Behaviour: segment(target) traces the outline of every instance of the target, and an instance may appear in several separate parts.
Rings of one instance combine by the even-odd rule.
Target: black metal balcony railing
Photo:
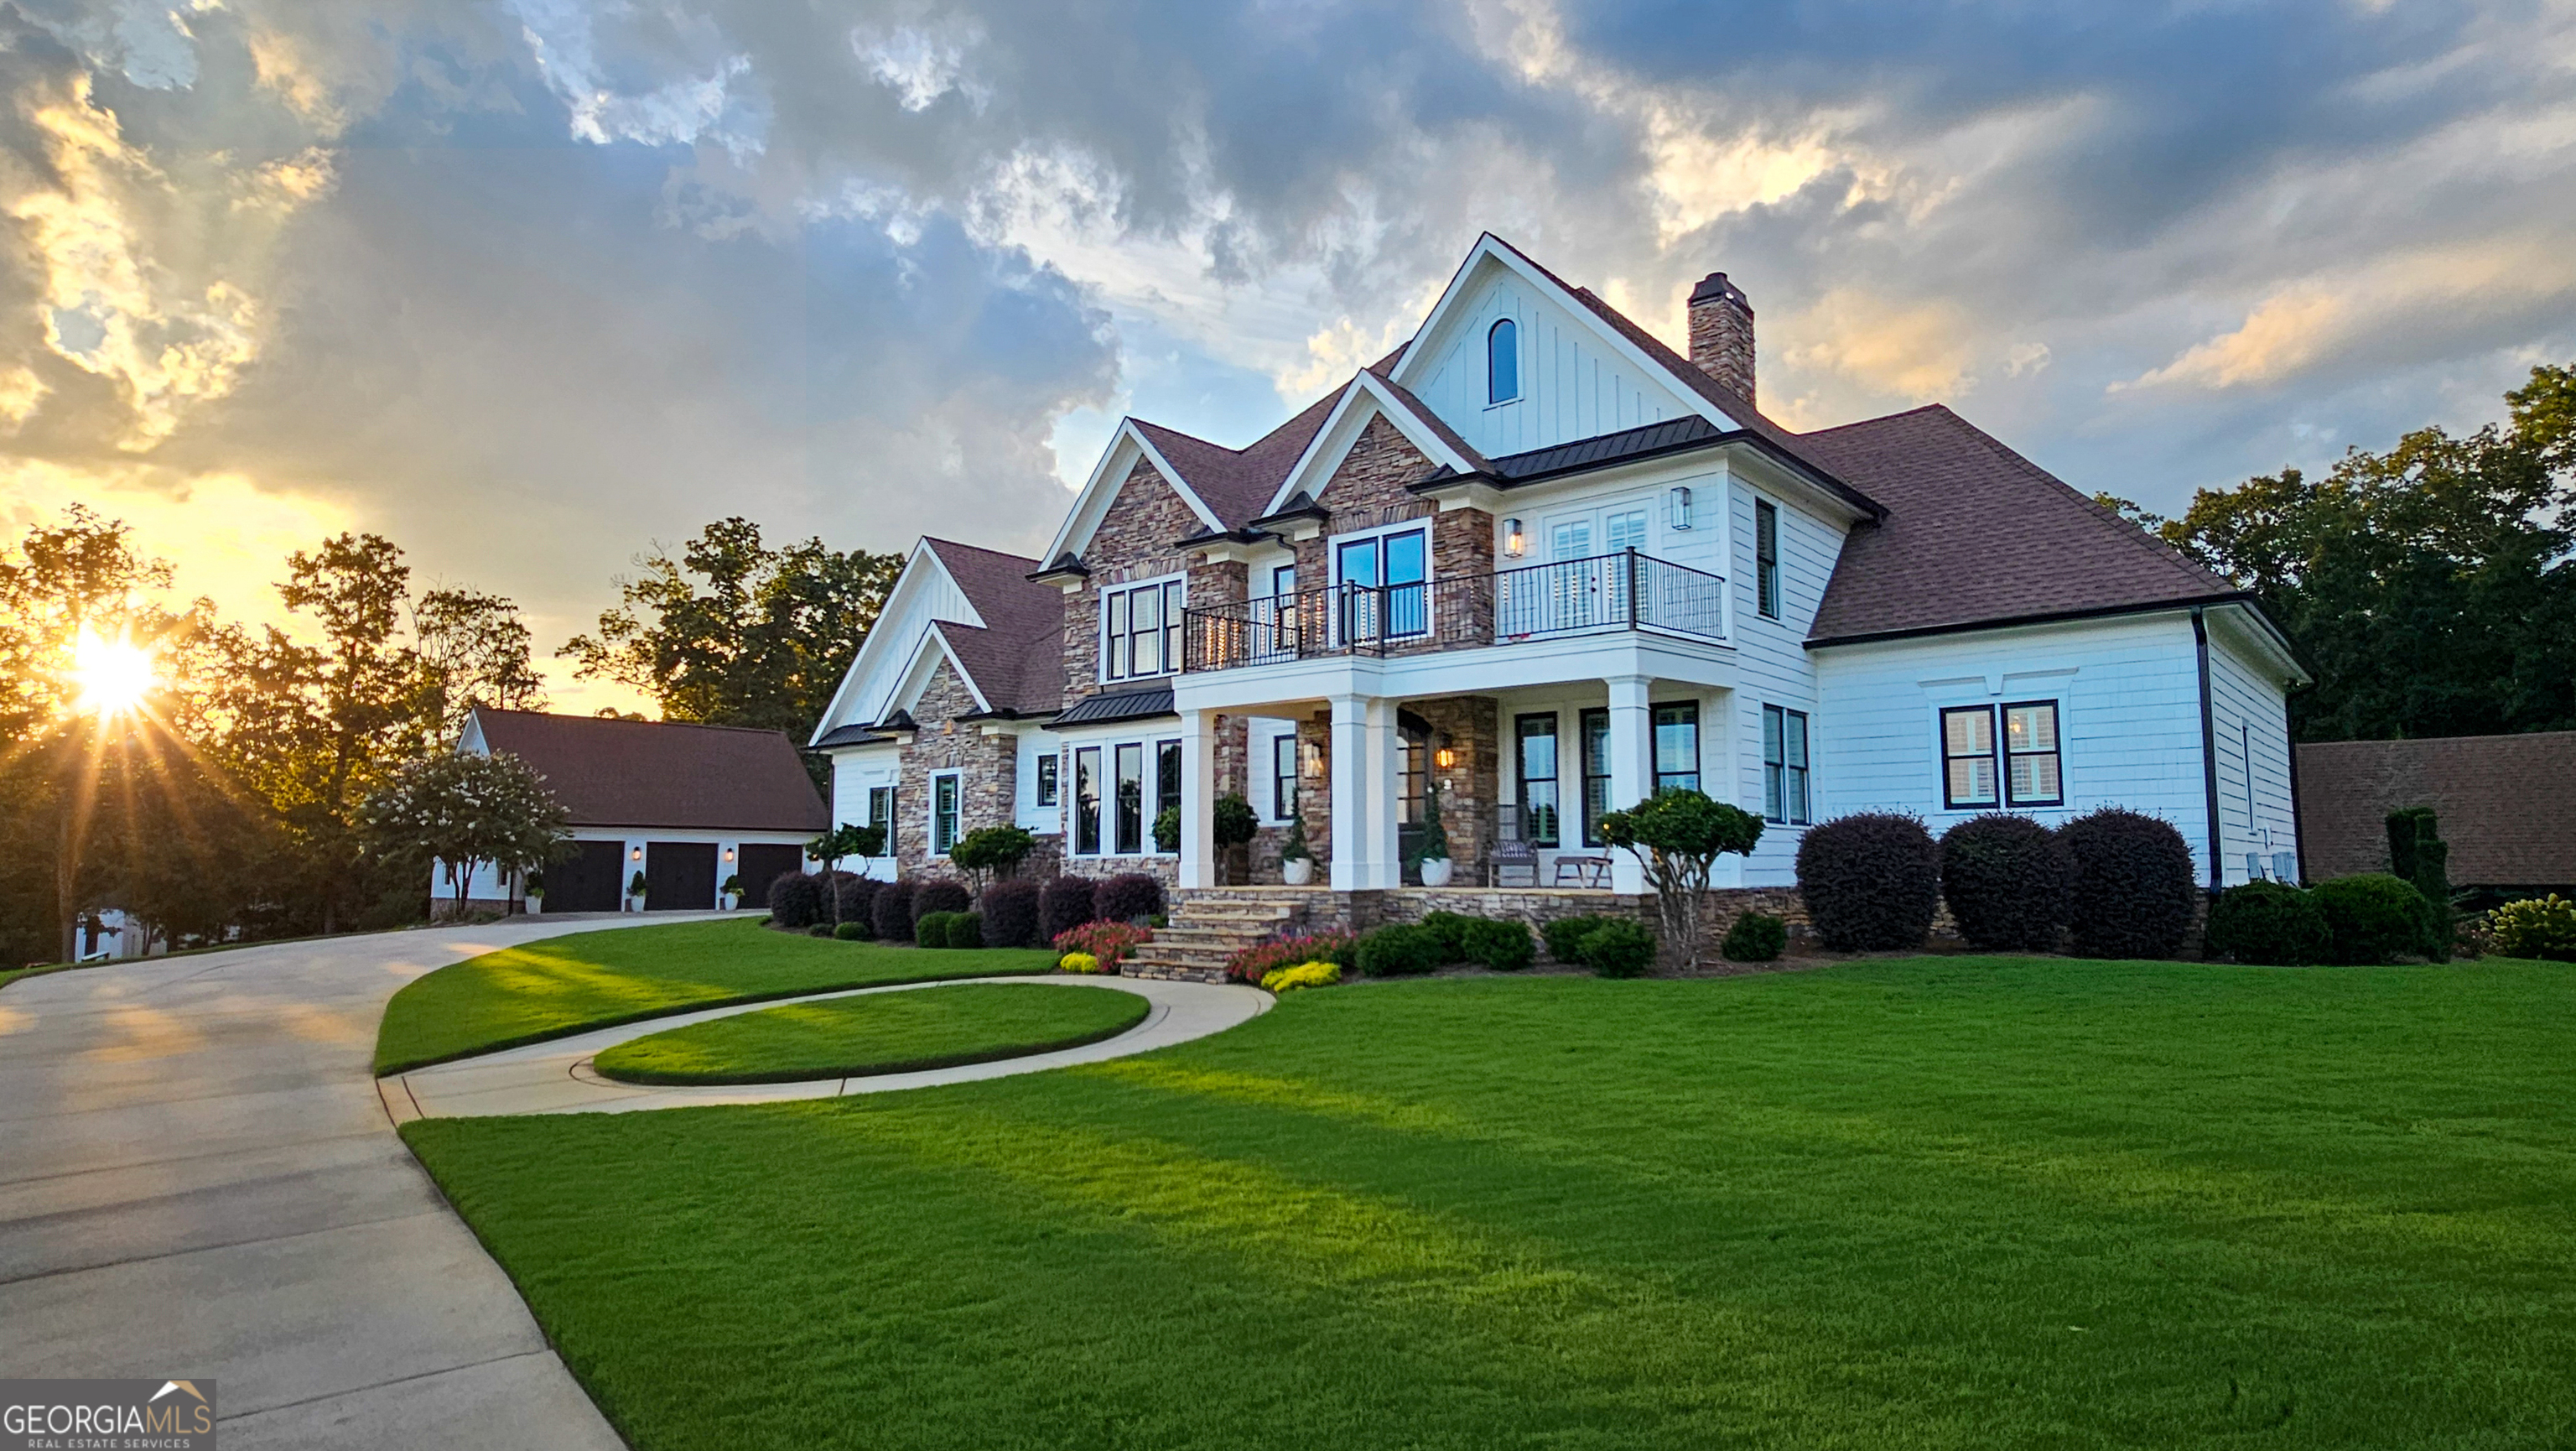
[[[1724,641],[1724,578],[1629,550],[1612,554],[1423,582],[1377,586],[1345,584],[1186,610],[1184,669],[1203,671],[1337,654],[1387,655],[1635,629],[1714,641]]]

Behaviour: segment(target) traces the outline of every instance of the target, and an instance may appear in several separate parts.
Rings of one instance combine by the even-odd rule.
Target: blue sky
[[[1122,412],[1239,444],[1405,337],[1476,233],[1491,228],[1676,338],[1688,284],[1723,267],[1758,309],[1764,406],[1798,428],[1945,400],[2072,482],[2157,505],[2434,422],[2474,427],[2533,363],[2576,358],[2576,11],[2563,4],[1999,5],[1554,3],[760,3],[756,0],[337,0],[327,7],[259,0],[0,1],[0,512],[14,525],[80,498],[134,521],[195,588],[256,613],[280,552],[336,527],[384,530],[430,575],[518,596],[549,645],[586,623],[637,552],[729,512],[845,547],[902,548],[919,531],[1033,549]]]

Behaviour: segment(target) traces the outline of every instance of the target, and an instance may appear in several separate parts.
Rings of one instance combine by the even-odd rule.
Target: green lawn
[[[476,957],[422,976],[393,996],[380,1027],[375,1066],[379,1075],[471,1054],[688,1009],[837,989],[940,979],[1050,971],[1053,954],[1036,950],[934,950],[820,939],[769,930],[751,919],[608,929],[553,938]]]
[[[906,1072],[1020,1056],[1101,1041],[1140,1023],[1151,1008],[1146,998],[1122,990],[1022,983],[954,985],[782,1006],[683,1027],[629,1041],[598,1054],[593,1063],[605,1077],[646,1084],[758,1083]]]
[[[635,1447],[1554,1447],[2538,1446],[2576,1439],[2576,969],[2534,964],[2304,970],[1943,957],[1723,980],[1431,979],[1298,993],[1243,1028],[1146,1057],[948,1088],[761,1107],[411,1123],[404,1134],[520,1286],[570,1366]]]

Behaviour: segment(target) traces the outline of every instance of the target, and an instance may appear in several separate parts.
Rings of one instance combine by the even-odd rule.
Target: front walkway
[[[1267,1010],[1273,998],[1256,988],[1127,978],[1049,976],[972,978],[975,983],[1036,983],[1076,990],[1119,990],[1145,997],[1153,1006],[1136,1027],[1097,1043],[1027,1056],[907,1073],[764,1084],[717,1086],[637,1086],[604,1079],[590,1065],[598,1053],[623,1042],[699,1022],[798,1003],[953,986],[945,982],[915,983],[759,1001],[666,1016],[418,1069],[378,1082],[388,1111],[399,1123],[415,1118],[575,1112],[615,1112],[722,1104],[746,1104],[892,1091],[982,1080],[1123,1057],[1203,1037],[1238,1025]]]
[[[524,919],[136,961],[23,979],[0,996],[0,1373],[24,1377],[214,1378],[227,1446],[617,1450],[620,1442],[553,1353],[510,1282],[451,1211],[391,1128],[371,1077],[373,1044],[386,999],[415,976],[486,951],[570,932],[683,921],[708,913],[609,919]]]

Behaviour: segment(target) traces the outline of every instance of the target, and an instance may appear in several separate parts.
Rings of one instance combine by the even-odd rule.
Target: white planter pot
[[[1446,887],[1451,880],[1454,869],[1454,862],[1449,858],[1423,859],[1420,868],[1422,884],[1430,888]]]
[[[530,915],[542,915],[542,897],[538,895],[532,895],[525,898],[525,911]]]
[[[724,911],[733,911],[739,907],[739,894],[724,894],[721,899],[721,906]]]
[[[1283,881],[1290,886],[1304,886],[1312,881],[1315,865],[1312,858],[1302,857],[1283,861],[1282,865]]]

